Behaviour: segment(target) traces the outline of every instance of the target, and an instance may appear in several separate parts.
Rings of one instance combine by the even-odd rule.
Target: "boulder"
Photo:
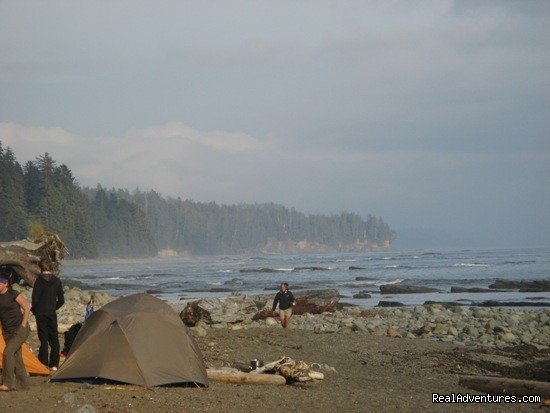
[[[464,304],[457,302],[447,302],[431,301],[429,300],[424,302],[423,306],[439,305],[447,309],[449,309],[461,306]]]
[[[491,289],[518,289],[522,292],[546,292],[550,291],[550,279],[544,280],[525,281],[525,280],[518,281],[516,280],[496,279],[494,283],[488,286]]]
[[[324,290],[314,290],[295,293],[295,305],[293,308],[293,313],[298,315],[307,313],[314,314],[320,314],[326,312],[334,312],[337,310],[340,297],[338,290],[332,289],[328,289]]]
[[[402,338],[402,335],[397,331],[395,329],[389,328],[386,333],[387,336],[393,338]]]
[[[268,318],[273,318],[278,317],[278,316],[277,312],[270,310],[272,309],[265,308],[264,309],[256,313],[251,319],[255,321],[260,320],[264,320]]]
[[[382,301],[384,300],[380,301],[379,302],[377,306],[378,307],[397,307],[406,306],[403,303],[394,301]]]
[[[486,288],[468,288],[456,286],[452,286],[451,289],[451,293],[486,293],[499,292],[503,292],[503,290],[490,289]]]
[[[256,303],[252,297],[238,294],[232,294],[226,297],[212,298],[189,302],[184,310],[180,313],[180,317],[185,324],[189,326],[193,326],[199,321],[203,321],[208,324],[231,323],[241,322],[246,318],[251,318],[258,310]]]
[[[293,314],[299,315],[308,313],[311,314],[320,314],[326,312],[335,312],[338,308],[338,304],[340,297],[338,290],[332,289],[326,289],[324,290],[318,290],[302,291],[293,293],[295,298],[295,305],[293,308]],[[267,310],[271,310],[273,301],[275,294],[271,295],[265,295],[255,296],[254,300],[259,309],[263,309],[255,315],[256,319],[261,319],[262,314],[268,316],[272,316]]]
[[[529,301],[507,302],[492,300],[488,300],[480,303],[475,303],[476,306],[485,307],[550,307],[550,302],[537,302]]]
[[[276,319],[272,317],[268,317],[267,319],[266,317],[266,325],[269,326],[275,326],[279,324],[277,320]]]
[[[353,298],[356,299],[366,299],[371,298],[371,296],[368,292],[362,291],[358,293],[353,295]]]
[[[440,292],[437,289],[428,287],[419,286],[415,286],[400,284],[386,284],[380,286],[380,292],[383,294],[404,294],[419,293],[423,293]]]

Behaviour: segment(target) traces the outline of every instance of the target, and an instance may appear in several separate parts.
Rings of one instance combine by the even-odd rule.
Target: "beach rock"
[[[381,300],[377,305],[377,307],[397,307],[406,306],[403,303],[395,301],[387,301]]]
[[[314,314],[320,314],[326,312],[335,312],[337,309],[340,296],[338,290],[332,289],[327,289],[325,290],[314,290],[294,293],[295,299],[295,305],[293,308],[293,314],[299,315],[307,313]]]
[[[329,269],[324,267],[310,266],[306,266],[302,267],[297,267],[292,270],[293,271],[295,272],[300,271],[328,271]]]
[[[265,319],[265,321],[266,325],[272,327],[278,325],[279,323],[276,319],[272,317],[269,317]]]
[[[494,283],[488,286],[491,289],[518,289],[522,292],[541,292],[550,291],[550,279],[544,280],[540,280],[528,281],[522,280],[520,281],[516,280],[496,279]]]
[[[190,327],[189,330],[194,336],[199,337],[203,337],[207,335],[207,333],[206,329],[196,326],[198,327]]]
[[[492,300],[486,300],[488,301],[479,302],[475,303],[476,306],[487,307],[550,307],[550,302],[533,302],[521,301],[507,302]]]
[[[509,332],[502,334],[500,337],[501,340],[507,343],[512,343],[516,341],[517,339],[517,337],[513,334],[510,332]]]
[[[248,269],[240,269],[239,272],[242,273],[272,273],[281,272],[271,268],[250,268]]]
[[[75,413],[96,413],[97,411],[97,410],[93,405],[89,404],[84,404],[86,405],[83,405],[77,409],[76,408]]]
[[[503,292],[503,290],[499,290],[486,288],[468,288],[456,286],[452,286],[451,289],[451,293],[486,293],[499,292]]]
[[[350,265],[349,270],[362,270],[366,269],[365,267],[357,266],[351,266]],[[360,278],[365,278],[366,280],[366,277],[357,277]],[[356,279],[357,281],[357,278]]]
[[[355,279],[355,281],[374,281],[375,279],[373,278],[361,276],[357,276]]]
[[[266,308],[262,310],[253,315],[252,320],[256,321],[259,320],[265,320],[268,318],[274,318],[278,316],[277,312]]]
[[[232,294],[226,297],[212,298],[189,302],[184,310],[180,313],[180,317],[185,324],[189,326],[194,326],[200,319],[208,324],[229,323],[241,322],[247,317],[251,318],[258,310],[256,303],[252,297],[238,294]]]
[[[403,294],[422,293],[439,292],[439,290],[433,288],[420,286],[415,286],[400,284],[386,284],[380,286],[380,292],[383,294]]]
[[[388,337],[397,338],[402,338],[402,335],[397,331],[395,329],[389,328],[386,333],[386,334]]]
[[[371,298],[371,296],[368,292],[362,291],[358,293],[353,295],[353,298],[356,299],[366,299]]]
[[[433,301],[427,300],[429,301],[425,301],[423,305],[426,306],[432,306],[436,305],[447,309],[455,308],[459,308],[460,310],[461,303],[455,302],[445,302]]]
[[[68,392],[70,393],[66,393],[60,398],[59,403],[66,405],[74,405],[76,401],[76,397],[74,393]]]

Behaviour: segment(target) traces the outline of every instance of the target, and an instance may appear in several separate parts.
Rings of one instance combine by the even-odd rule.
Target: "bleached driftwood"
[[[53,268],[52,273],[59,277],[61,263],[64,258],[67,251],[61,239],[55,234],[47,233],[34,240],[27,239],[18,241],[0,243],[0,265],[10,266],[15,276],[26,281],[30,286],[34,285],[36,278],[40,273],[40,269],[38,265],[41,259],[48,258],[52,263]]]
[[[550,399],[550,383],[537,381],[513,379],[507,378],[484,376],[478,376],[464,375],[459,378],[459,384],[465,387],[490,394],[509,395],[521,396],[530,395],[540,395],[542,399]]]
[[[262,367],[251,372],[250,374],[261,375],[264,373],[276,373],[284,377],[290,383],[298,381],[299,382],[304,382],[324,379],[324,374],[319,372],[313,371],[308,364],[303,361],[296,362],[296,361],[289,357],[285,356],[277,360],[266,364]]]
[[[282,385],[286,384],[286,379],[280,375],[274,374],[256,374],[246,373],[239,371],[232,371],[221,369],[207,369],[207,376],[210,381],[215,381],[239,384],[255,384]]]

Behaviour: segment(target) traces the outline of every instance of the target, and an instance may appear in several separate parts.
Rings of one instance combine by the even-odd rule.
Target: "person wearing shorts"
[[[289,328],[290,324],[290,320],[292,313],[292,308],[295,304],[295,299],[292,293],[288,288],[288,283],[282,283],[279,288],[279,291],[276,295],[273,302],[272,311],[275,311],[278,304],[279,308],[279,315],[282,327],[285,328]]]

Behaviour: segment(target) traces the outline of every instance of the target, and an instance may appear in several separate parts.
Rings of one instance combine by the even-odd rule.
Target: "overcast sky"
[[[0,1],[0,140],[13,148],[20,159],[27,160],[46,151],[71,168],[81,184],[156,189],[166,195],[227,203],[275,201],[308,212],[332,213],[342,210],[383,215],[393,228],[438,228],[489,246],[550,245],[550,2],[546,1],[314,1],[129,1]]]

